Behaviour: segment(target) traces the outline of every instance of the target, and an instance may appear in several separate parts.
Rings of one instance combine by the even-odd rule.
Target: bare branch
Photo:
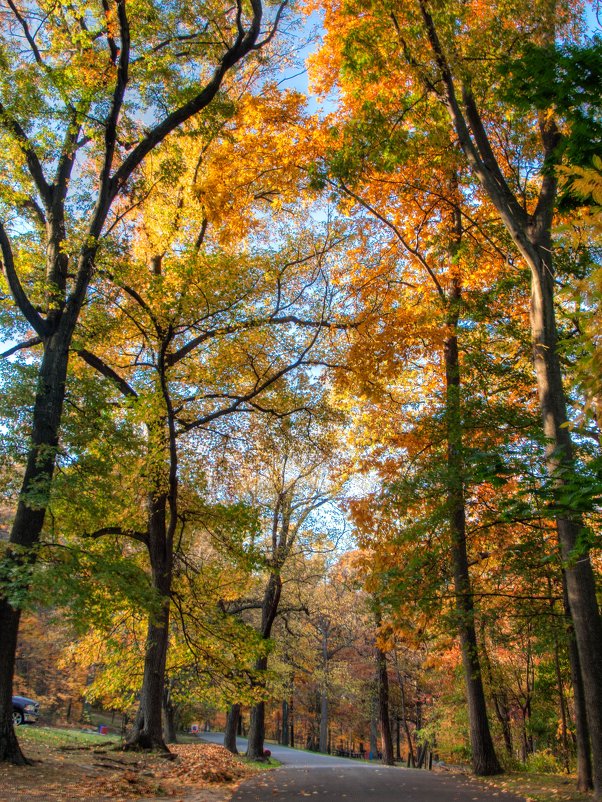
[[[43,66],[43,61],[40,52],[30,31],[27,22],[21,14],[13,2],[13,0],[7,0],[7,2],[21,26],[35,59],[38,64]]]

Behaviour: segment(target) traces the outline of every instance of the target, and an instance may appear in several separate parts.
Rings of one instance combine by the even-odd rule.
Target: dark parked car
[[[31,699],[20,696],[12,696],[13,710],[13,722],[16,727],[24,723],[35,723],[39,715],[39,703]]]

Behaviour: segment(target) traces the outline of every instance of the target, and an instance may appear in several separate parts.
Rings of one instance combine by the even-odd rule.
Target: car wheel
[[[14,726],[19,726],[23,724],[24,718],[22,712],[18,710],[14,710],[13,713],[13,722]]]

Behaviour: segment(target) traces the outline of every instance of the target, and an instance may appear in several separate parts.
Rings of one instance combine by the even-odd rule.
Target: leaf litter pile
[[[28,756],[34,760],[33,765],[25,768],[0,764],[0,802],[12,802],[16,799],[52,801],[89,802],[130,802],[134,799],[181,802],[226,802],[238,783],[257,772],[257,768],[246,764],[222,747],[210,744],[195,743],[169,746],[175,759],[168,759],[155,753],[144,753],[113,751],[91,747],[67,748],[41,745],[27,750]]]

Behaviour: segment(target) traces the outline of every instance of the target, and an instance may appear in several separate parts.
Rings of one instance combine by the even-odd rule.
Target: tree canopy
[[[469,762],[480,776],[521,765],[576,770],[578,787],[602,798],[602,620],[600,616],[600,350],[601,56],[599,32],[580,3],[539,0],[531,4],[409,0],[290,3],[172,3],[120,0],[63,5],[5,0],[0,38],[1,464],[0,475],[0,760],[25,764],[12,722],[13,690],[38,696],[57,719],[89,714],[91,706],[123,713],[127,749],[165,749],[198,716],[226,727],[226,746],[236,750],[236,730],[248,728],[250,756],[262,760],[266,733],[286,744],[423,766],[433,759]],[[36,669],[33,643],[44,628],[55,633]],[[308,70],[310,90],[294,89],[298,71]]]

